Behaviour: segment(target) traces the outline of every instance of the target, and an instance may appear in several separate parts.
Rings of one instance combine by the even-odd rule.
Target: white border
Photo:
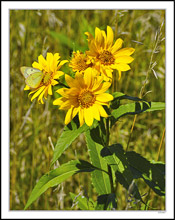
[[[78,9],[82,9],[86,10],[90,9],[94,10],[95,9],[141,9],[146,10],[151,9],[155,9],[159,10],[160,9],[173,8],[173,2],[171,1],[100,1],[65,1],[48,1],[44,2],[36,1],[35,2],[31,1],[10,1],[4,2],[2,1],[3,5],[9,9],[44,9],[53,10],[60,9],[58,10],[65,9],[72,9],[70,10]]]
[[[173,159],[174,151],[174,128],[173,124],[174,120],[174,102],[173,104],[174,97],[172,97],[174,93],[174,49],[174,10],[173,12],[174,5],[173,1],[154,1],[150,2],[132,1],[116,1],[96,2],[92,1],[88,2],[61,2],[59,1],[55,2],[51,1],[47,2],[9,2],[1,1],[1,22],[2,32],[1,44],[2,48],[1,55],[1,62],[2,66],[1,73],[2,78],[1,82],[2,118],[1,132],[2,137],[1,146],[1,181],[1,204],[2,218],[20,219],[24,218],[58,219],[70,218],[75,219],[99,218],[103,219],[107,218],[116,219],[118,218],[123,219],[129,217],[130,219],[155,218],[161,219],[169,218],[173,218],[174,202],[174,175],[174,157]],[[166,183],[166,187],[167,193],[166,198],[166,211],[136,211],[110,211],[112,212],[102,211],[95,212],[87,211],[15,211],[9,211],[9,68],[9,25],[9,9],[87,9],[141,9],[145,10],[150,9],[166,9],[166,84],[166,160],[167,164]]]

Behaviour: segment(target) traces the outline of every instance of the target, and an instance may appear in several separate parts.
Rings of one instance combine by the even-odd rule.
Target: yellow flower
[[[130,66],[128,64],[132,62],[135,59],[130,56],[130,55],[134,53],[135,49],[133,48],[125,48],[121,49],[123,41],[121,38],[117,39],[113,46],[114,35],[111,27],[107,26],[107,34],[102,30],[96,27],[95,32],[95,38],[93,37],[91,33],[87,32],[84,33],[88,36],[88,41],[89,51],[85,51],[87,55],[94,59],[94,63],[96,68],[105,76],[105,80],[108,81],[112,79],[112,73],[114,69],[117,69],[119,74],[119,80],[121,77],[121,72],[124,71],[130,70]]]
[[[109,106],[109,101],[113,100],[113,96],[110,94],[104,92],[110,87],[111,83],[109,82],[102,82],[104,77],[96,75],[96,70],[92,69],[93,68],[89,68],[84,71],[84,74],[79,72],[75,73],[75,79],[65,74],[65,79],[70,88],[62,88],[56,91],[63,97],[57,99],[52,103],[55,105],[60,105],[60,109],[64,110],[68,110],[65,119],[65,124],[68,124],[78,113],[79,117],[80,125],[81,127],[85,122],[88,126],[92,125],[94,119],[100,120],[100,116],[104,117],[108,117],[107,113],[102,106],[105,105]]]
[[[23,89],[26,90],[32,89],[32,90],[29,94],[29,95],[34,93],[36,93],[32,96],[31,101],[37,97],[38,97],[38,102],[43,104],[43,96],[46,100],[47,98],[47,94],[52,95],[52,86],[55,86],[59,82],[55,80],[58,79],[64,74],[61,70],[60,72],[59,69],[67,62],[69,62],[67,60],[59,61],[60,58],[59,53],[55,53],[54,55],[51,53],[47,53],[46,60],[41,54],[38,58],[38,62],[33,62],[32,67],[38,69],[44,73],[43,79],[38,87],[34,89],[30,88],[27,84],[26,87]]]
[[[73,56],[70,62],[69,67],[71,67],[75,73],[76,72],[78,71],[81,72],[87,69],[87,68],[92,66],[92,65],[86,54],[84,54],[78,50],[76,51],[78,52],[73,52]]]

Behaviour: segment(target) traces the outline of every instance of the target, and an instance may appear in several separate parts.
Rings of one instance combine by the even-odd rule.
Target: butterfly
[[[31,88],[35,89],[36,88],[39,86],[44,76],[44,73],[39,70],[35,68],[23,66],[23,67],[20,68],[20,70],[23,75],[25,79],[26,84]]]

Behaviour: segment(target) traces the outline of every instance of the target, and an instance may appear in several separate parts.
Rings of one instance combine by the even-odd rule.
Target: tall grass
[[[10,13],[10,210],[22,210],[24,207],[33,187],[41,176],[49,170],[50,163],[53,153],[53,148],[64,127],[64,120],[65,112],[59,111],[57,106],[53,106],[52,103],[56,96],[49,97],[45,105],[41,105],[36,102],[33,104],[28,97],[28,92],[23,90],[25,85],[24,79],[19,70],[21,66],[30,66],[37,58],[41,54],[46,54],[47,51],[54,53],[59,52],[62,59],[70,59],[72,51],[80,49],[84,51],[88,49],[86,37],[83,32],[89,31],[93,34],[96,26],[105,30],[108,24],[113,28],[115,35],[115,39],[121,37],[124,41],[124,47],[132,47],[136,49],[133,55],[135,59],[131,64],[131,71],[123,72],[120,82],[116,72],[112,91],[119,91],[132,96],[139,96],[141,90],[144,86],[142,97],[149,101],[165,101],[165,26],[163,22],[165,18],[165,10],[11,10]],[[133,124],[134,116],[124,116],[112,129],[110,143],[118,142],[122,144],[125,150],[129,139],[129,145],[128,150],[134,150],[150,160],[158,160],[165,162],[165,142],[164,138],[165,120],[165,111],[145,113],[138,115],[135,121],[131,137],[130,133]],[[62,210],[77,209],[76,205],[72,206],[72,202],[69,195],[69,192],[91,196],[96,200],[96,194],[90,180],[90,174],[77,174],[61,185],[47,191],[35,202],[30,207],[31,210]],[[72,159],[79,158],[89,160],[89,158],[83,134],[81,134],[61,157],[55,167]],[[137,210],[142,208],[140,203],[136,204],[128,203],[126,191],[118,184],[118,210],[133,209]],[[151,190],[149,194],[145,195],[151,202],[151,206],[157,209],[165,209],[165,199],[159,197]],[[141,194],[148,193],[148,188],[143,182],[139,181],[137,183],[141,188]],[[71,75],[69,68],[65,66],[62,70]],[[151,68],[154,62],[154,72]]]

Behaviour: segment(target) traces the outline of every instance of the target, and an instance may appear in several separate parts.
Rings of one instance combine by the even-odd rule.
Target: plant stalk
[[[108,165],[108,172],[110,180],[111,189],[111,193],[115,193],[115,191],[113,183],[112,171],[110,165]],[[109,139],[110,135],[109,126],[109,118],[107,118],[106,121],[106,146],[109,147]]]

